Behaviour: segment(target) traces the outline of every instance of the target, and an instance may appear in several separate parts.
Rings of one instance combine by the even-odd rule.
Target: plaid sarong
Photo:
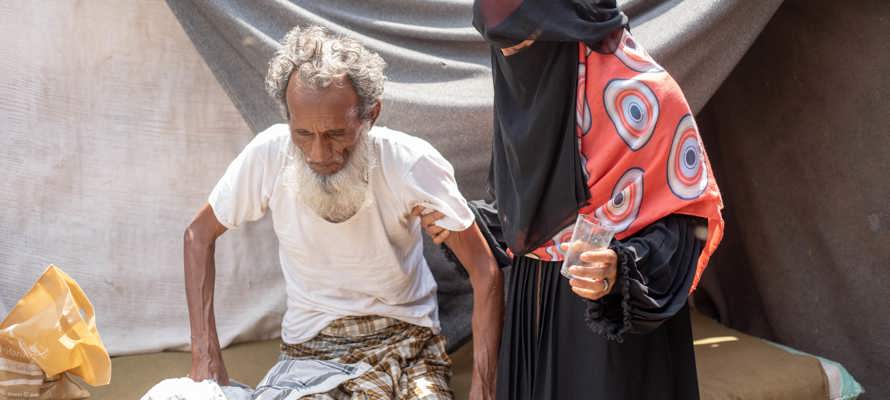
[[[390,318],[375,316],[363,316],[338,319],[330,324],[310,341],[298,344],[281,344],[281,361],[314,360],[345,367],[364,366],[367,371],[340,384],[332,390],[303,397],[311,400],[367,399],[371,400],[396,399],[452,399],[453,395],[448,385],[451,373],[451,361],[445,349],[445,340],[443,336],[433,334],[432,330]],[[343,368],[346,373],[352,370]]]

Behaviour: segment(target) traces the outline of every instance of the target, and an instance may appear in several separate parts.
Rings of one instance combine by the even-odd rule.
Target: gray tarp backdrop
[[[405,1],[397,0],[270,0],[247,2],[235,0],[191,1],[167,0],[169,6],[254,133],[282,120],[276,103],[264,93],[263,79],[270,59],[283,35],[295,25],[321,25],[336,33],[352,36],[380,54],[389,63],[383,113],[378,123],[428,139],[453,163],[463,192],[470,197],[479,198],[484,194],[489,156],[492,91],[489,50],[472,26],[472,0]],[[722,1],[631,0],[620,2],[632,18],[632,31],[684,87],[694,110],[700,110],[749,47],[782,0]]]
[[[698,299],[703,308],[716,310],[722,322],[729,326],[842,362],[866,389],[866,399],[890,399],[890,265],[890,67],[890,2],[883,0],[840,2],[825,0],[786,0],[747,54],[698,116],[699,126],[725,199],[726,236],[703,280]]]
[[[0,3],[0,172],[0,316],[13,306],[49,262],[58,264],[81,284],[96,306],[100,331],[112,355],[180,348],[188,343],[181,257],[181,232],[228,164],[257,130],[280,120],[274,104],[265,95],[261,81],[276,41],[293,25],[318,24],[355,37],[383,55],[390,64],[382,124],[427,138],[452,161],[465,194],[474,199],[483,196],[489,153],[491,90],[487,52],[470,25],[470,0],[402,1],[393,0],[219,1],[118,2],[110,0],[40,3],[17,0]],[[886,100],[890,11],[882,0],[858,1],[856,10],[830,1],[634,0],[621,2],[631,16],[634,34],[682,85],[695,110],[701,110],[700,125],[727,202],[727,235],[699,292],[699,303],[732,326],[843,362],[876,399],[889,395],[886,301],[888,247],[890,181],[881,176],[890,158],[886,129],[890,114]],[[277,336],[284,297],[272,228],[266,220],[226,234],[217,246],[217,318],[222,344]],[[431,262],[439,278],[443,325],[453,345],[468,335],[470,298],[467,286],[438,258]],[[779,8],[763,36],[760,32]]]

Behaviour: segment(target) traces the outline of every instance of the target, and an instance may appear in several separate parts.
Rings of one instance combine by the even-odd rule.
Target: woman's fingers
[[[614,264],[617,259],[617,254],[613,250],[609,249],[600,249],[596,250],[591,250],[583,252],[580,256],[580,260],[585,263],[593,263]]]
[[[434,237],[440,233],[445,230],[445,229],[438,226],[439,225],[432,224],[432,225],[424,227],[425,231],[432,237]]]
[[[605,295],[606,293],[600,291],[600,292],[590,290],[576,287],[572,287],[572,291],[576,294],[584,298],[591,300],[597,300]]]
[[[574,278],[570,280],[570,285],[574,288],[583,289],[588,290],[594,292],[600,292],[605,290],[606,286],[602,279],[591,280]]]
[[[608,266],[594,265],[596,266],[571,266],[568,271],[573,277],[590,280],[595,280],[605,278],[612,278],[614,269]]]
[[[450,235],[450,231],[435,224],[440,220],[446,216],[443,213],[425,208],[422,206],[415,206],[409,214],[409,217],[421,217],[421,226],[427,234],[437,245],[445,242]]]
[[[513,55],[517,53],[523,49],[530,46],[536,41],[532,39],[526,39],[518,44],[507,48],[502,48],[501,50],[504,55],[508,57]]]
[[[451,232],[449,230],[440,228],[441,230],[440,232],[436,234],[433,238],[434,243],[439,244],[441,244],[445,242],[445,241],[449,236]]]
[[[444,214],[437,211],[435,211],[422,216],[421,219],[422,223],[425,227],[434,226],[437,221],[444,218]]]

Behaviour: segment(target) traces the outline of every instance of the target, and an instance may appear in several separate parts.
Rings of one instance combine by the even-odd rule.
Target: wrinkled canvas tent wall
[[[251,139],[249,129],[163,2],[141,1],[32,2],[26,1],[0,2],[0,224],[0,304],[10,310],[49,263],[55,263],[78,281],[95,306],[101,336],[112,354],[152,351],[187,344],[189,338],[182,272],[182,235],[185,227],[231,159]],[[274,241],[263,240],[270,226],[267,222],[225,235],[218,247],[216,306],[222,342],[277,335],[285,298],[267,293],[283,293]]]
[[[890,399],[890,317],[890,270],[890,134],[890,3],[882,0],[849,2],[786,0],[747,55],[699,115],[699,124],[725,198],[727,230],[723,243],[702,283],[703,304],[714,310],[729,326],[842,362],[867,390],[867,398]]]
[[[275,102],[263,90],[263,75],[280,39],[294,25],[321,25],[338,34],[349,35],[382,55],[389,64],[383,113],[378,123],[405,130],[429,140],[453,162],[461,189],[470,197],[479,198],[485,194],[490,140],[492,87],[489,50],[472,26],[472,0],[409,1],[389,0],[271,0],[258,3],[229,0],[206,2],[167,0],[170,6],[202,55],[255,133],[282,119]],[[708,1],[632,0],[619,2],[631,14],[634,33],[685,87],[690,101],[696,110],[700,109],[751,44],[781,2],[777,0],[712,2]]]

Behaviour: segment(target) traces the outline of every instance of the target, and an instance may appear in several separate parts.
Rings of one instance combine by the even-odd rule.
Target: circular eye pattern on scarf
[[[559,248],[559,244],[552,239],[542,245],[543,251],[546,256],[543,258],[551,260],[557,260],[561,257],[558,255],[562,253]],[[536,250],[531,253],[539,257],[543,256]]]
[[[579,63],[579,70],[577,91],[576,112],[576,133],[579,138],[588,134],[591,128],[592,122],[592,115],[586,94],[586,65],[583,63]]]
[[[643,147],[650,139],[654,131],[659,115],[659,105],[657,97],[652,90],[641,81],[631,79],[627,80],[612,80],[606,87],[604,93],[604,104],[608,115],[621,139],[634,151]]]
[[[597,218],[609,225],[609,227],[617,232],[625,231],[635,220],[638,216],[643,196],[643,179],[644,171],[639,168],[631,168],[623,174],[614,187],[612,193],[611,199],[603,206],[597,209],[595,213]]]
[[[667,176],[670,189],[679,198],[689,200],[699,197],[707,187],[708,177],[698,130],[693,117],[687,113],[680,121],[674,135],[667,164]]]
[[[549,246],[546,247],[546,253],[550,256],[552,260],[556,260],[567,254],[560,248],[560,244],[565,243],[570,243],[573,231],[573,226],[570,226],[554,236],[552,240],[548,242]]]
[[[625,32],[621,39],[620,44],[616,49],[614,53],[616,57],[620,59],[628,68],[638,72],[662,72],[665,70],[655,62],[651,57],[635,40],[632,36]]]

